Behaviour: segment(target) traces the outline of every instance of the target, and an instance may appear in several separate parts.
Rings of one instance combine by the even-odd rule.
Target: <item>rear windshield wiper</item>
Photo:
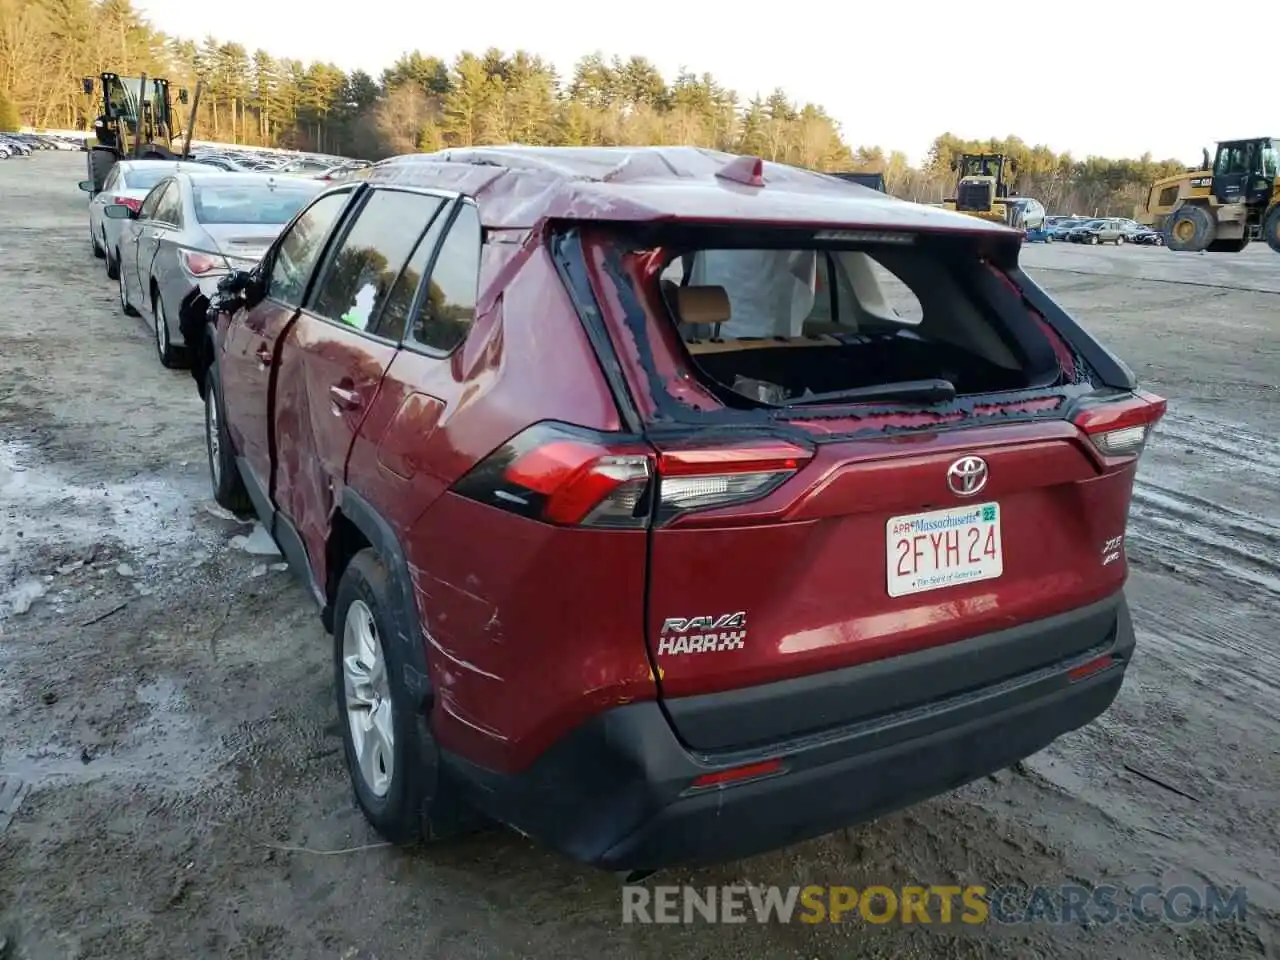
[[[836,402],[878,401],[912,403],[938,403],[952,401],[958,396],[954,384],[945,379],[926,379],[905,381],[817,394],[811,394],[788,401],[785,406],[811,405]]]

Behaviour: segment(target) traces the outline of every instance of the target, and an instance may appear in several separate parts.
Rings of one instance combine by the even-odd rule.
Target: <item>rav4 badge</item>
[[[691,618],[674,617],[666,619],[662,628],[657,653],[663,655],[703,653],[743,649],[746,637],[746,616],[745,611],[717,616],[699,616]]]

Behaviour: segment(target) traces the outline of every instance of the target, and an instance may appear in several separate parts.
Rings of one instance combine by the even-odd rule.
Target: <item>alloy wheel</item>
[[[394,774],[394,724],[386,662],[372,611],[364,601],[356,599],[349,606],[343,628],[342,657],[345,704],[352,745],[361,777],[369,791],[376,797],[386,796]]]

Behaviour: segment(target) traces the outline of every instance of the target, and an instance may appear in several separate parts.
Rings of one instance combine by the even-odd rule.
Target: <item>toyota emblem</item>
[[[946,477],[949,488],[958,496],[965,497],[976,495],[985,487],[988,479],[988,465],[982,458],[975,456],[965,456],[952,463],[947,471]]]

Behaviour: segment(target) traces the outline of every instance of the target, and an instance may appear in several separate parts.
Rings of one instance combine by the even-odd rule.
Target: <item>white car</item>
[[[163,179],[181,170],[208,170],[206,166],[193,162],[154,160],[120,160],[112,167],[106,178],[101,191],[94,194],[92,180],[81,181],[78,185],[81,190],[90,194],[89,213],[89,233],[94,256],[105,260],[108,277],[118,279],[121,225],[124,221],[103,216],[103,210],[107,205],[116,204],[128,207],[136,213],[150,190]]]

